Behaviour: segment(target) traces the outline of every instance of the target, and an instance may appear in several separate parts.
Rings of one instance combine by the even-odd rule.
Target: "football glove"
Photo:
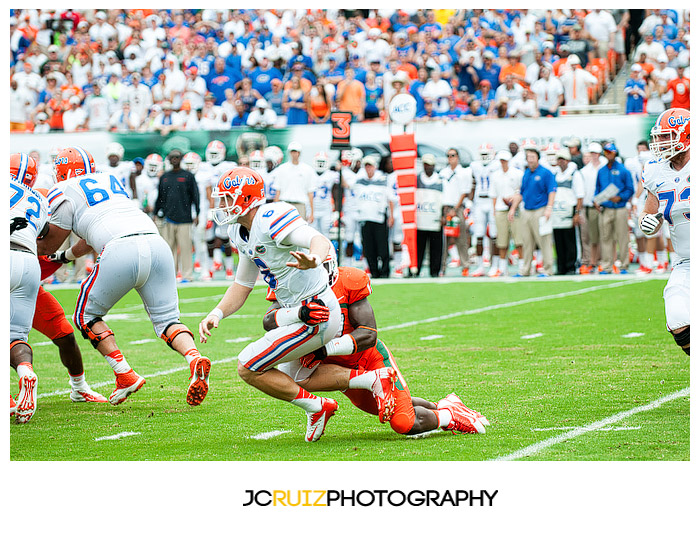
[[[58,251],[52,254],[46,256],[49,261],[65,264],[72,262],[72,261],[67,259],[66,256],[66,250],[62,250],[64,251]]]
[[[656,214],[645,214],[642,218],[639,223],[640,228],[645,234],[650,235],[654,234],[657,228],[662,220],[662,216],[661,212]]]
[[[314,298],[299,308],[299,317],[306,325],[316,325],[328,321],[329,317],[329,309],[326,307],[324,302],[318,298]]]
[[[322,346],[315,351],[300,358],[300,363],[302,367],[309,368],[314,368],[318,364],[322,362],[327,356],[327,352],[325,346]]]
[[[16,231],[26,228],[28,224],[28,220],[23,217],[19,216],[11,219],[10,224],[10,235]]]

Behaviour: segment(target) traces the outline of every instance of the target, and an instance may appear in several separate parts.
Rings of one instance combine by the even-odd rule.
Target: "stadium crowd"
[[[558,116],[562,106],[582,108],[596,102],[608,83],[629,58],[636,62],[626,89],[628,113],[658,113],[663,106],[689,107],[689,10],[531,10],[527,9],[403,10],[68,10],[12,9],[10,20],[11,57],[11,132],[35,132],[88,130],[153,131],[166,134],[174,130],[222,130],[246,125],[255,128],[328,122],[331,109],[351,110],[356,121],[384,120],[388,103],[396,93],[408,92],[418,99],[418,121],[476,120],[483,118]]]

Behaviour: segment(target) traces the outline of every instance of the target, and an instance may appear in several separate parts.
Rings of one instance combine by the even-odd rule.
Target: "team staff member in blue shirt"
[[[594,203],[595,208],[600,212],[599,221],[599,226],[601,250],[601,259],[600,274],[609,274],[614,270],[615,250],[615,244],[617,244],[621,264],[620,273],[627,273],[629,262],[628,248],[629,241],[628,211],[625,205],[634,193],[633,179],[630,172],[617,158],[619,152],[613,142],[608,142],[603,147],[603,153],[609,163],[598,170],[596,184],[595,195],[599,194],[610,184],[614,184],[618,189],[617,194],[600,204]]]
[[[518,276],[530,276],[532,256],[536,246],[542,251],[544,275],[549,276],[553,275],[553,259],[552,230],[541,236],[540,231],[540,219],[544,218],[549,222],[556,192],[556,180],[554,174],[539,163],[540,155],[539,150],[536,145],[525,145],[525,153],[527,166],[523,175],[520,190],[516,192],[512,205],[509,211],[508,218],[512,223],[516,210],[522,201],[523,206],[521,212],[521,236],[523,244],[523,261]]]

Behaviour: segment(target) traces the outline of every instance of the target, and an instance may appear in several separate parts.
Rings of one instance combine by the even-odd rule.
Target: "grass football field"
[[[375,417],[358,411],[341,393],[333,394],[341,406],[319,442],[304,443],[305,413],[290,404],[268,397],[242,382],[236,374],[236,355],[246,344],[262,335],[261,317],[267,307],[263,287],[256,287],[239,315],[225,319],[201,352],[213,359],[209,394],[201,407],[189,407],[184,400],[190,372],[184,360],[155,335],[136,292],[129,293],[106,318],[131,366],[148,380],[145,386],[121,405],[71,403],[68,394],[68,376],[53,345],[34,330],[30,335],[39,387],[38,411],[27,425],[10,425],[10,460],[421,460],[690,460],[689,359],[666,333],[662,292],[666,280],[627,278],[611,276],[518,281],[415,280],[375,283],[370,299],[378,322],[379,335],[393,353],[413,395],[436,401],[453,391],[470,407],[483,413],[492,422],[484,435],[455,435],[441,431],[416,440],[398,435]],[[225,286],[179,286],[182,320],[195,334],[200,319],[217,304]],[[107,397],[113,388],[113,373],[102,357],[78,334],[89,384]],[[48,286],[71,316],[78,291]],[[10,393],[17,396],[16,372],[10,371]]]

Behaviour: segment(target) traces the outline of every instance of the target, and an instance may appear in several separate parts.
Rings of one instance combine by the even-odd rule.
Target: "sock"
[[[376,371],[361,372],[357,370],[351,370],[349,379],[348,388],[355,389],[359,389],[372,390],[372,386],[377,378],[377,374]]]
[[[500,258],[500,270],[505,274],[507,273],[508,263],[507,259],[506,258],[502,258],[501,260]]]
[[[185,353],[184,356],[188,363],[188,366],[193,361],[198,358],[202,356],[201,355],[197,348],[192,348]]]
[[[83,372],[82,374],[74,376],[69,374],[69,381],[71,388],[78,388],[83,387],[86,382],[85,381],[85,373]]]
[[[233,270],[234,261],[233,260],[233,256],[228,256],[224,257],[224,263],[226,270]]]
[[[299,386],[299,391],[295,399],[289,401],[294,405],[301,408],[308,413],[314,413],[320,411],[322,408],[322,399],[310,393]]]
[[[128,373],[131,369],[131,368],[122,354],[120,350],[116,350],[105,357],[108,363],[112,368],[115,374]]]
[[[223,254],[220,248],[215,248],[213,254],[213,259],[215,263],[222,264],[223,256]]]
[[[658,263],[661,264],[667,262],[667,255],[665,250],[660,250],[656,252]]]
[[[17,372],[20,378],[26,376],[34,375],[33,367],[31,363],[27,362],[21,362],[17,367]]]
[[[451,412],[447,409],[441,409],[439,410],[435,410],[438,420],[438,425],[441,429],[445,427],[452,421],[452,416]]]

